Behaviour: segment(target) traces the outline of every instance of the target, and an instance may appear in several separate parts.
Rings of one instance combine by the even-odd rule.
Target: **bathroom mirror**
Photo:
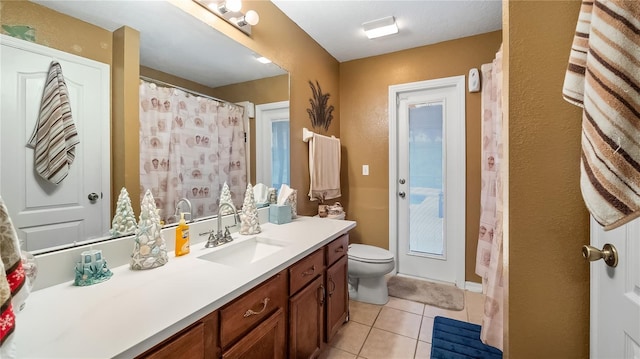
[[[275,96],[278,99],[269,101],[287,101],[289,97],[289,81],[287,72],[274,63],[264,64],[257,61],[259,55],[169,3],[164,1],[128,1],[32,1],[37,4],[95,25],[112,32],[124,26],[130,27],[140,32],[140,53],[141,75],[154,78],[199,93],[204,93],[231,102],[249,101],[257,105]],[[276,88],[279,93],[262,96],[254,94],[246,96],[234,92],[234,84],[267,79],[275,80],[279,85],[264,87],[272,93]],[[249,121],[249,145],[253,152],[250,156],[251,178],[255,178],[255,134],[255,123]],[[117,187],[111,194],[113,201],[117,200],[120,191]],[[190,81],[203,86],[198,88],[189,88]],[[230,88],[228,96],[224,92],[226,88]],[[109,238],[106,232],[104,240]],[[202,88],[213,90],[208,92]]]

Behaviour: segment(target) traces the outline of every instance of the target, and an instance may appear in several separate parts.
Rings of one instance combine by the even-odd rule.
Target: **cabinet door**
[[[323,343],[325,288],[323,284],[324,276],[319,276],[307,286],[294,296],[290,298],[289,331],[289,356],[291,359],[300,358],[316,358],[319,354]]]
[[[198,323],[193,327],[171,339],[168,342],[158,345],[156,349],[150,354],[141,356],[140,358],[151,359],[169,359],[174,358],[197,359],[205,359],[204,330],[204,323]]]
[[[272,315],[251,331],[222,355],[222,359],[233,359],[237,358],[248,359],[260,359],[269,358],[280,359],[285,357],[285,316],[284,311],[281,307]]]
[[[326,309],[327,316],[326,331],[326,341],[329,342],[340,328],[346,319],[348,308],[347,268],[347,256],[343,256],[340,260],[327,269],[326,274],[326,286],[327,290]]]

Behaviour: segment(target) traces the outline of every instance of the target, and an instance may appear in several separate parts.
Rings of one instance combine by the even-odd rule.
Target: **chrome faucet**
[[[232,241],[233,239],[230,234],[229,226],[225,226],[225,233],[222,232],[222,218],[221,211],[223,207],[227,206],[231,208],[233,212],[235,226],[240,223],[240,219],[236,209],[230,202],[224,202],[219,204],[217,223],[217,232],[211,231],[209,237],[205,246],[206,248],[215,247]]]
[[[179,212],[181,203],[186,203],[188,207],[189,219],[188,221],[192,221],[193,215],[191,202],[186,198],[182,198],[177,202],[174,215],[177,221],[180,220],[180,216]]]

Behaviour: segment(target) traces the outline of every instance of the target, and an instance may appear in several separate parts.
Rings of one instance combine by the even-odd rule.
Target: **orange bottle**
[[[190,253],[190,248],[189,227],[186,222],[184,218],[185,213],[181,213],[181,217],[178,226],[176,227],[175,242],[175,256],[181,256]]]

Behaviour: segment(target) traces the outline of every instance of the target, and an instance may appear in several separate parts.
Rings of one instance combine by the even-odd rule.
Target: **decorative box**
[[[276,224],[283,224],[291,222],[292,216],[292,210],[290,205],[283,205],[271,204],[269,207],[269,222]]]

